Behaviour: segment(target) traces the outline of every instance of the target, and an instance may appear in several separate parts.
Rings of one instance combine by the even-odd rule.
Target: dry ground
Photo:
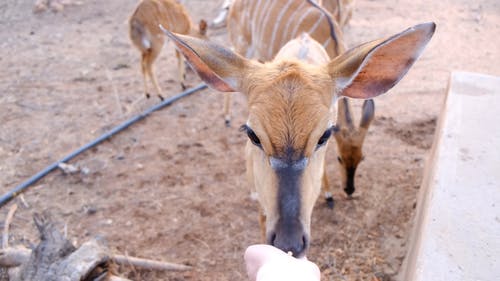
[[[114,250],[121,253],[194,265],[195,271],[184,273],[162,273],[127,270],[130,278],[137,280],[247,280],[241,256],[248,245],[259,242],[257,203],[251,200],[245,178],[243,148],[246,138],[237,128],[245,121],[245,99],[238,95],[234,100],[235,117],[231,129],[223,125],[221,95],[206,89],[155,114],[108,141],[76,158],[70,163],[84,169],[88,173],[65,174],[61,171],[53,172],[23,194],[28,207],[18,199],[12,202],[20,205],[11,228],[11,243],[33,244],[38,241],[32,221],[32,214],[49,208],[78,244],[97,234],[105,236]],[[353,17],[345,32],[349,46],[395,33],[419,22],[435,21],[438,27],[435,36],[422,57],[398,86],[376,101],[376,119],[371,128],[365,144],[366,159],[358,169],[356,199],[347,201],[336,180],[335,153],[330,145],[327,168],[336,190],[337,205],[333,211],[319,201],[313,215],[312,244],[308,257],[320,266],[324,280],[390,280],[400,267],[427,151],[431,144],[436,121],[443,100],[450,71],[458,69],[500,75],[500,2],[493,0],[470,1],[462,0],[422,1],[357,0]],[[156,99],[143,100],[138,54],[129,42],[126,21],[137,0],[85,0],[79,5],[69,5],[61,13],[32,14],[33,0],[5,0],[0,5],[0,190],[5,192],[56,160],[129,117],[156,103]],[[167,44],[157,66],[161,87],[170,95],[179,92],[172,46]],[[185,0],[186,5],[195,19],[216,17],[218,1]],[[211,31],[213,40],[227,43],[225,30]],[[191,72],[188,79],[191,86],[199,83],[198,78]],[[0,209],[0,218],[5,218],[8,205]]]

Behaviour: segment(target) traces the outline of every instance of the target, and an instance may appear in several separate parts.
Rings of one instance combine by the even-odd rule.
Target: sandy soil
[[[247,280],[241,255],[248,245],[259,242],[257,203],[250,198],[244,170],[243,148],[247,138],[237,128],[246,120],[245,98],[236,94],[234,102],[235,115],[231,129],[224,126],[222,115],[222,95],[206,89],[159,112],[70,162],[85,171],[72,174],[55,171],[33,186],[24,195],[25,205],[19,197],[0,210],[0,218],[4,219],[10,204],[16,203],[20,205],[11,228],[11,243],[29,245],[38,242],[32,219],[34,213],[49,209],[77,244],[99,234],[107,238],[112,249],[120,253],[194,265],[194,271],[181,273],[162,273],[123,269],[133,280]],[[450,70],[464,70],[500,75],[500,2],[493,0],[469,1],[464,0],[418,1],[358,0],[351,22],[346,28],[345,36],[350,46],[395,33],[420,22],[435,21],[439,28],[422,57],[398,86],[376,101],[376,117],[365,143],[366,159],[359,168],[355,200],[346,200],[337,180],[334,146],[330,146],[327,169],[336,191],[337,206],[331,211],[319,200],[313,214],[312,241],[309,258],[321,267],[323,280],[391,280],[400,267],[427,152],[430,147],[438,113],[442,104]],[[61,12],[32,13],[33,0],[5,0],[0,5],[0,190],[5,192],[53,162],[131,116],[158,102],[155,98],[143,99],[138,53],[129,42],[126,21],[137,0],[108,1],[86,0],[77,5],[69,5]],[[168,44],[156,65],[162,89],[169,95],[179,92],[172,46]],[[215,18],[219,1],[185,0],[194,20]],[[228,43],[224,29],[210,32],[214,41]],[[188,74],[189,85],[198,85],[199,79],[192,73]]]

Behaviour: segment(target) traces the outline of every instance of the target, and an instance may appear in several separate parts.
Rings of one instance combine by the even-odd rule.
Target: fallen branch
[[[32,250],[21,247],[10,247],[5,243],[8,239],[8,228],[17,207],[13,205],[10,209],[5,223],[4,232],[4,248],[0,250],[0,267],[8,268],[9,280],[14,281],[42,280],[49,281],[63,280],[72,281],[86,281],[90,280],[99,281],[109,280],[114,281],[131,281],[114,275],[113,265],[116,264],[154,270],[190,270],[191,266],[120,255],[111,255],[105,238],[97,237],[87,241],[77,248],[58,230],[48,213],[34,215],[34,222],[39,232],[41,242]]]
[[[0,266],[7,267],[16,267],[21,265],[25,263],[29,260],[31,254],[31,250],[24,248],[8,248],[0,250]]]
[[[134,257],[119,255],[115,255],[110,258],[117,264],[126,266],[127,265],[132,265],[139,268],[162,271],[183,271],[192,269],[192,267],[190,266],[179,264],[152,260]]]
[[[180,271],[192,269],[192,267],[190,266],[179,264],[159,261],[141,258],[127,256],[121,255],[115,255],[110,257],[110,260],[119,265],[125,266],[130,265],[141,268],[146,269],[155,270],[170,271]],[[0,266],[11,267],[15,267],[19,266],[28,261],[31,255],[32,251],[28,249],[24,248],[7,248],[0,251]]]
[[[17,204],[13,204],[9,210],[4,224],[4,228],[2,244],[2,249],[4,249],[8,248],[9,232],[9,228],[13,218],[14,214],[17,209]]]

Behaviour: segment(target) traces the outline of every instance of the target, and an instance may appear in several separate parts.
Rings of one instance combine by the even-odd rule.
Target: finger
[[[256,280],[256,276],[258,271],[267,260],[268,260],[269,252],[273,250],[268,249],[269,246],[260,244],[261,245],[252,245],[247,248],[245,252],[244,257],[248,274],[251,280]]]

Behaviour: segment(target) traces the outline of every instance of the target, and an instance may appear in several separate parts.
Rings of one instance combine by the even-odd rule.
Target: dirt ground
[[[222,115],[223,96],[211,90],[205,90],[160,111],[70,162],[83,171],[68,175],[59,170],[48,175],[24,193],[24,203],[19,197],[0,210],[2,223],[11,204],[17,203],[19,207],[11,227],[11,244],[33,245],[38,239],[32,220],[33,213],[48,209],[67,231],[77,245],[98,234],[106,237],[112,249],[118,253],[193,265],[195,270],[181,273],[140,271],[129,268],[122,269],[134,280],[247,280],[242,257],[245,247],[259,242],[257,203],[250,198],[245,176],[243,150],[246,137],[237,128],[245,122],[246,104],[243,96],[235,95],[233,127],[225,128]],[[345,37],[349,46],[390,35],[417,23],[432,21],[437,23],[436,34],[421,58],[403,80],[386,95],[376,99],[376,116],[365,143],[366,160],[358,168],[356,199],[347,200],[337,180],[334,145],[330,145],[326,169],[335,188],[336,207],[330,211],[320,199],[313,214],[311,248],[307,256],[320,266],[323,280],[392,280],[401,265],[427,153],[431,145],[437,117],[443,102],[450,70],[461,70],[500,75],[500,2],[496,0],[467,1],[463,0],[421,1],[357,0],[352,20],[345,30]],[[32,13],[33,0],[7,0],[0,4],[0,192],[4,193],[53,162],[121,122],[158,102],[155,98],[143,99],[138,52],[130,45],[126,21],[137,0],[87,0],[68,6],[61,12]],[[179,92],[172,46],[168,43],[156,65],[161,87],[168,96]],[[215,18],[219,1],[184,0],[194,20]],[[228,43],[225,29],[209,30],[213,41]],[[193,73],[189,73],[188,82],[192,87],[200,82]]]

